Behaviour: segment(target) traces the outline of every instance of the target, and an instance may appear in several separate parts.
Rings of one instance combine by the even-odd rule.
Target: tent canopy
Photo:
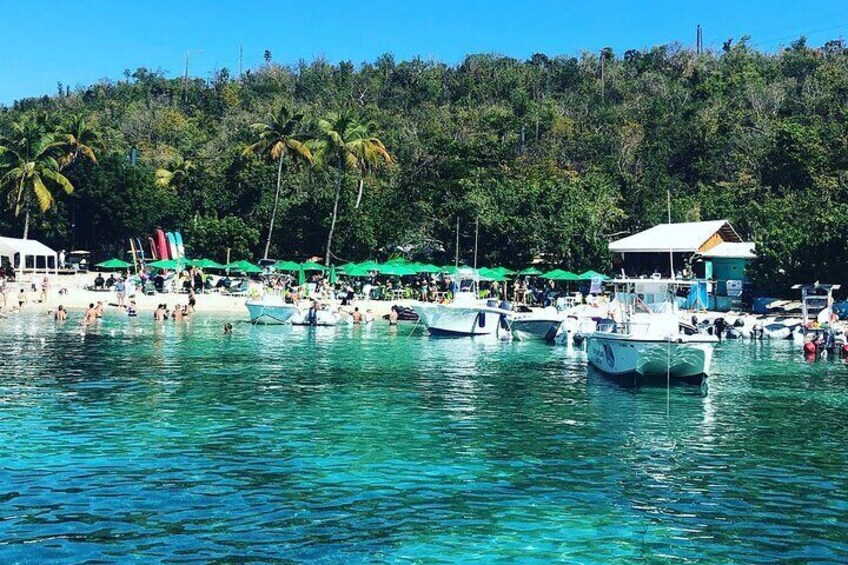
[[[16,271],[23,273],[27,271],[36,272],[57,272],[58,266],[58,253],[37,240],[0,237],[0,258],[5,258],[13,267]]]

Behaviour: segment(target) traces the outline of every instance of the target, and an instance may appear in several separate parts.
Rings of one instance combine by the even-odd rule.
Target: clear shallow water
[[[406,325],[394,334],[387,328],[261,328],[238,323],[234,336],[221,335],[222,319],[198,317],[189,325],[156,327],[151,320],[115,317],[82,336],[76,324],[56,328],[48,319],[18,318],[0,324],[0,562],[164,561],[412,562],[632,563],[637,562],[840,563],[848,559],[848,368],[838,361],[806,365],[788,343],[729,343],[719,347],[707,396],[693,386],[629,389],[587,371],[582,354],[540,344],[430,338]]]

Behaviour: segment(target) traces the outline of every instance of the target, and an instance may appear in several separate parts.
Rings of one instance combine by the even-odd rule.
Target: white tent
[[[56,251],[35,240],[0,237],[0,264],[12,266],[19,275],[27,272],[38,273],[51,273],[58,274],[58,259]]]

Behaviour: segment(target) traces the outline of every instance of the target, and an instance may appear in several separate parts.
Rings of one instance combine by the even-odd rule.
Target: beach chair
[[[246,296],[249,289],[249,281],[246,279],[242,279],[237,285],[233,285],[228,289],[226,290],[225,294],[229,296]]]

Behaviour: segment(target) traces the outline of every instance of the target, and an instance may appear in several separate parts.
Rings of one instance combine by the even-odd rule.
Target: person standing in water
[[[392,326],[396,326],[398,323],[398,316],[397,307],[393,305],[389,314],[389,325]]]
[[[361,312],[360,312],[358,307],[356,307],[352,316],[353,324],[361,324],[363,317]]]
[[[84,317],[82,321],[82,325],[87,326],[96,323],[97,316],[95,306],[93,303],[91,303],[85,313]]]
[[[66,321],[67,317],[67,313],[63,306],[64,305],[59,305],[54,315],[54,320],[57,322],[62,322]]]
[[[22,287],[18,295],[18,302],[19,308],[21,311],[26,304],[27,304],[27,296],[25,291]]]

